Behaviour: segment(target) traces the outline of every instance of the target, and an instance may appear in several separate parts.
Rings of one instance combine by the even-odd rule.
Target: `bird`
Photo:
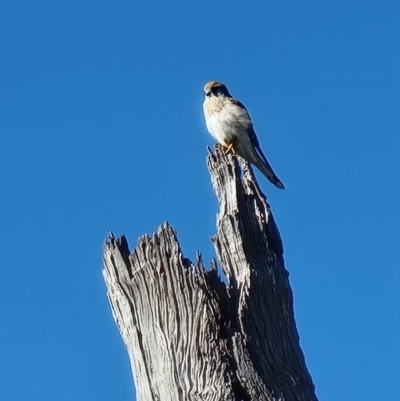
[[[227,153],[231,152],[237,154],[247,161],[256,166],[265,176],[270,182],[280,189],[285,189],[284,185],[277,176],[265,156],[261,148],[250,116],[245,106],[231,95],[226,85],[217,81],[210,81],[205,84],[204,89],[205,99],[203,105],[203,110],[207,129],[212,136],[221,144]]]

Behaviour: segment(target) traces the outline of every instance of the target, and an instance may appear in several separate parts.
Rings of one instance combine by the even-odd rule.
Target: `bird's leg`
[[[232,151],[233,154],[235,154],[235,151],[233,147],[234,145],[234,141],[232,141],[225,149],[225,154],[227,154]]]

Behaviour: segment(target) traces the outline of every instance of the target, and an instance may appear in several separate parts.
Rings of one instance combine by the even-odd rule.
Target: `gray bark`
[[[104,267],[103,272],[112,313],[128,351],[139,401],[217,400],[316,401],[315,389],[305,363],[294,318],[292,293],[284,264],[282,242],[268,204],[257,183],[250,166],[239,157],[227,155],[218,148],[207,156],[207,164],[220,209],[217,219],[217,234],[212,238],[217,258],[226,279],[222,282],[217,270],[217,262],[212,261],[210,269],[206,270],[199,254],[194,263],[183,256],[175,231],[167,224],[162,225],[151,238],[147,235],[140,237],[136,248],[131,252],[124,234],[116,240],[111,233],[104,245]]]

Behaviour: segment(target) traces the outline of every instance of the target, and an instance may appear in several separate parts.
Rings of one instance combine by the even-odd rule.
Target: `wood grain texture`
[[[219,264],[225,276],[225,282],[219,278],[216,262],[212,261],[210,270],[205,269],[199,255],[194,263],[183,256],[175,231],[167,224],[162,225],[151,238],[147,235],[141,236],[135,249],[131,253],[124,235],[116,239],[111,233],[104,245],[104,267],[103,272],[112,313],[127,348],[139,401],[216,400],[265,400],[316,401],[317,397],[300,348],[293,310],[293,298],[287,272],[284,266],[282,241],[265,197],[260,190],[249,165],[240,158],[233,155],[226,155],[217,146],[215,153],[209,152],[207,164],[220,209],[217,219],[217,233],[212,239]]]

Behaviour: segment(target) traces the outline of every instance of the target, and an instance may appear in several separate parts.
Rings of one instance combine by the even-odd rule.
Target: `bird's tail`
[[[280,189],[285,189],[284,185],[277,176],[274,172],[272,168],[261,149],[259,146],[240,146],[241,144],[240,142],[235,148],[238,154],[248,161],[255,165],[265,176],[273,185]]]
[[[281,189],[285,189],[284,185],[277,176],[274,172],[271,166],[265,157],[263,159],[260,155],[255,155],[253,164],[265,175],[268,180],[278,188]]]
[[[255,165],[265,176],[273,185],[280,189],[285,189],[284,183],[282,183],[274,172],[272,168],[261,149],[256,138],[252,141],[250,137],[244,137],[241,141],[237,141],[234,145],[234,149],[237,154],[249,162]]]

